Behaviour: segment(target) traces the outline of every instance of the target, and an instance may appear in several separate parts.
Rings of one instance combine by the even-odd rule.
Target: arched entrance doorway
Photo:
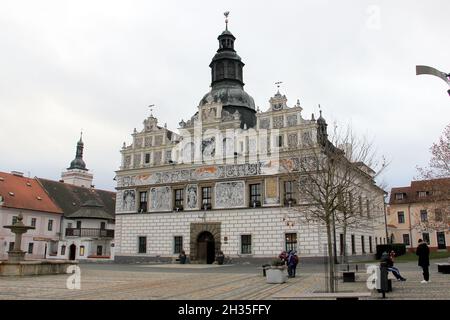
[[[75,260],[76,256],[76,246],[77,245],[74,244],[70,245],[69,250],[69,260]]]
[[[203,231],[198,235],[197,240],[197,260],[199,263],[203,263],[212,264],[215,260],[215,242],[214,237],[211,233],[207,231]]]

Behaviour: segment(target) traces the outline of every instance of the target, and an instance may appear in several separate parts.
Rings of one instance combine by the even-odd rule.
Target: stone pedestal
[[[18,251],[14,250],[12,251],[8,251],[8,261],[13,262],[17,262],[26,260],[25,259],[25,252],[20,250]]]

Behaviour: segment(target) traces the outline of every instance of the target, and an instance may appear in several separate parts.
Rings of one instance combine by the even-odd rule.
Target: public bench
[[[358,273],[366,273],[366,266],[365,264],[351,263],[344,263],[346,264],[342,264],[338,265],[338,271],[342,276],[343,282],[355,282],[355,274]]]
[[[446,262],[448,263],[436,263],[436,264],[438,268],[438,272],[445,274],[450,274],[450,263]]]

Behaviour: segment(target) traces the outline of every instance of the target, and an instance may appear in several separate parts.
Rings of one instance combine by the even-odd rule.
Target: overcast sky
[[[81,128],[84,134],[86,164],[93,174],[96,187],[113,190],[115,183],[113,179],[120,163],[120,151],[123,141],[130,143],[133,128],[142,129],[142,122],[149,114],[148,105],[156,103],[154,114],[173,131],[181,119],[188,119],[194,114],[201,98],[209,90],[210,78],[209,64],[218,46],[217,37],[224,29],[223,11],[230,11],[229,28],[237,38],[235,48],[246,64],[244,71],[245,90],[254,97],[256,105],[265,110],[268,106],[268,100],[276,91],[275,81],[283,81],[281,91],[287,96],[290,107],[300,98],[305,119],[317,112],[320,103],[327,122],[343,127],[350,123],[355,131],[372,139],[379,153],[392,161],[384,177],[389,187],[407,185],[416,174],[416,165],[426,165],[430,156],[429,148],[450,121],[450,100],[445,82],[432,76],[415,76],[415,64],[426,64],[450,73],[449,0],[411,1],[312,1],[91,1],[38,1],[2,0],[0,14],[0,171],[18,170],[30,175],[57,180],[74,157],[76,144]]]

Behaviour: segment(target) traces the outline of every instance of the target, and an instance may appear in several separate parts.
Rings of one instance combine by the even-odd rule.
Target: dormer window
[[[428,193],[425,191],[419,191],[418,194],[419,198],[423,198],[427,196]]]
[[[403,200],[404,198],[404,194],[402,193],[396,193],[395,195],[395,199],[398,200]]]

